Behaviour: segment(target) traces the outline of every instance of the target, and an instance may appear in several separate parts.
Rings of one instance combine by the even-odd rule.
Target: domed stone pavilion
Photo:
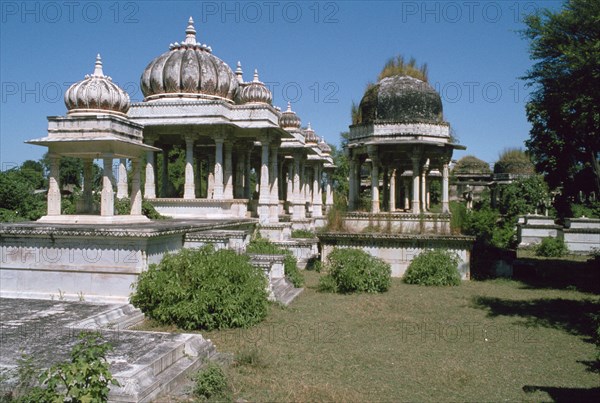
[[[383,212],[419,215],[427,214],[430,207],[428,185],[430,178],[437,176],[442,178],[442,195],[441,200],[442,214],[449,213],[448,190],[448,166],[454,149],[465,149],[465,147],[452,142],[449,124],[444,121],[442,104],[440,96],[427,82],[405,75],[397,75],[384,78],[367,89],[359,105],[358,115],[350,129],[348,148],[350,163],[350,210],[357,210],[361,191],[361,173],[363,166],[368,169],[371,195],[370,214],[378,214]]]

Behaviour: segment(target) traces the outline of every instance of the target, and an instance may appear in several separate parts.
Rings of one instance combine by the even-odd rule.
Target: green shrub
[[[461,233],[466,220],[467,211],[464,203],[453,201],[452,200],[449,204],[451,214],[450,225],[452,233],[456,234]]]
[[[209,362],[206,367],[197,373],[194,380],[195,383],[193,393],[196,397],[202,400],[219,401],[232,401],[231,391],[230,390],[227,379],[223,370],[217,363]]]
[[[365,292],[371,293],[384,292],[388,290],[391,284],[391,270],[390,265],[378,258],[372,256],[360,249],[348,248],[334,248],[327,258],[327,263],[325,269],[335,285],[334,291],[342,293]],[[329,284],[331,280],[322,278],[323,284],[321,288],[325,290],[325,285]]]
[[[442,286],[454,286],[460,284],[461,278],[458,269],[459,258],[455,254],[439,249],[435,249],[422,252],[411,262],[403,278],[404,282],[410,284]]]
[[[18,398],[18,402],[61,402],[65,401],[76,402],[104,402],[108,400],[108,395],[110,390],[109,385],[115,385],[120,386],[118,381],[114,379],[110,371],[106,355],[112,348],[111,344],[103,342],[100,333],[81,333],[79,336],[80,342],[74,346],[71,352],[71,362],[59,363],[44,371],[39,377],[41,385],[33,387],[27,394]],[[26,359],[19,362],[19,376],[23,372],[30,373],[32,368]]]
[[[541,243],[536,247],[535,252],[536,256],[545,257],[561,257],[566,254],[568,251],[563,239],[549,237],[547,238],[543,238]]]
[[[293,230],[291,234],[291,237],[294,238],[315,238],[315,235],[313,231],[300,229],[298,230]]]
[[[334,293],[337,292],[337,285],[333,277],[329,274],[322,276],[319,280],[319,281],[317,289],[319,292],[330,292]]]
[[[261,269],[252,266],[247,255],[239,255],[230,250],[215,251],[211,244],[199,249],[183,249],[176,254],[166,254],[159,265],[151,265],[148,271],[141,273],[137,283],[137,288],[130,298],[132,304],[142,310],[146,315],[162,324],[174,324],[183,329],[204,329],[209,330],[236,327],[246,327],[258,323],[266,316],[268,304],[266,287],[268,282]]]
[[[282,248],[274,244],[267,239],[259,237],[249,243],[246,249],[247,253],[260,254],[280,255],[284,255],[284,269],[285,275],[295,287],[302,287],[304,283],[304,279],[297,266],[297,260],[290,251]]]
[[[116,215],[129,215],[131,208],[131,202],[130,198],[116,198],[114,206]],[[153,205],[149,202],[145,200],[142,200],[142,214],[149,218],[154,220],[165,219],[166,217],[157,212]]]

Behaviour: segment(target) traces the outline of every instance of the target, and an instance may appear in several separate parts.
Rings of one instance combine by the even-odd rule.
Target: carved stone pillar
[[[262,224],[266,224],[271,221],[270,217],[271,211],[270,212],[271,195],[269,167],[269,139],[264,137],[261,141],[261,166],[260,185],[258,205],[259,222]]]
[[[140,177],[141,166],[140,161],[137,157],[131,160],[132,166],[132,183],[131,198],[131,202],[130,215],[142,215],[142,199]]]
[[[397,170],[393,169],[390,176],[389,193],[389,202],[388,204],[389,208],[389,212],[394,212],[396,209],[396,180]]]
[[[322,195],[320,191],[321,183],[321,172],[319,163],[315,163],[313,177],[313,196],[312,200],[313,208],[313,217],[323,217],[322,210]]]
[[[444,161],[442,172],[442,213],[450,213],[449,204],[449,170],[448,163]]]
[[[306,217],[305,212],[305,203],[302,194],[301,166],[301,161],[302,157],[303,157],[301,153],[296,153],[294,156],[294,165],[293,188],[293,194],[294,192],[293,201],[294,205],[293,212],[293,219],[303,219]]]
[[[228,200],[233,199],[233,175],[232,152],[232,143],[228,141],[224,143],[225,156],[224,167],[224,183],[223,198]]]
[[[412,156],[412,180],[413,184],[412,191],[412,213],[416,214],[420,214],[420,192],[419,188],[420,166],[420,156]]]
[[[193,163],[194,139],[192,136],[185,136],[186,150],[185,177],[184,190],[183,199],[195,199],[195,183]]]
[[[61,198],[59,178],[60,178],[60,156],[56,154],[49,154],[50,162],[49,187],[47,197],[48,204],[47,207],[47,215],[54,216],[61,215]]]
[[[155,170],[155,151],[147,151],[146,154],[145,182],[144,187],[144,195],[146,199],[152,199],[156,198]],[[154,140],[148,139],[146,144],[152,145],[154,144]]]
[[[101,197],[101,216],[114,216],[114,193],[111,179],[112,167],[112,163],[113,159],[111,154],[103,157],[103,175]]]
[[[216,150],[215,153],[209,153],[208,158],[208,162],[207,185],[207,199],[214,199],[214,194],[215,178],[214,174],[215,166],[215,156]]]
[[[224,177],[223,172],[223,151],[224,139],[221,137],[217,137],[215,140],[215,152],[214,175],[214,183],[213,198],[216,200],[223,200],[224,196],[223,181]]]
[[[122,157],[119,161],[118,172],[117,196],[117,198],[128,198],[128,187],[127,176],[126,159]]]

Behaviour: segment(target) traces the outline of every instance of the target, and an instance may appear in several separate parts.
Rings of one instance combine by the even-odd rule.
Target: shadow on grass
[[[600,401],[600,388],[592,388],[588,389],[580,388],[571,388],[555,387],[537,386],[527,385],[522,388],[527,393],[532,393],[538,391],[542,391],[548,393],[548,394],[554,402],[596,402]]]
[[[594,342],[596,325],[594,317],[600,310],[600,301],[586,300],[548,299],[524,300],[509,300],[505,299],[479,296],[472,299],[475,307],[488,310],[488,316],[492,317],[501,316],[510,316],[524,318],[526,326],[537,327],[543,327],[561,330],[573,335],[583,336],[587,342]]]
[[[513,261],[513,278],[524,283],[526,288],[533,288],[538,289],[543,288],[575,290],[582,292],[600,294],[600,264],[597,262],[582,262],[559,259],[549,259],[521,258]]]

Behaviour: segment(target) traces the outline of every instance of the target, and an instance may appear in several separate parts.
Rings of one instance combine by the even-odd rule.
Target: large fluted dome
[[[287,110],[281,113],[279,120],[279,124],[281,128],[286,129],[299,129],[301,126],[301,121],[297,114],[291,110],[291,105],[288,101]]]
[[[213,55],[211,47],[196,42],[196,32],[193,25],[193,20],[190,16],[185,42],[172,44],[169,51],[162,54],[149,63],[141,77],[141,88],[146,100],[161,98],[185,98],[226,99],[233,102],[238,86],[238,81],[232,70],[224,61]]]
[[[240,103],[244,104],[249,103],[262,103],[271,104],[272,100],[272,95],[271,91],[267,88],[265,84],[259,81],[257,69],[256,71],[255,69],[253,81],[243,86],[239,92],[239,99]]]
[[[420,123],[439,124],[443,123],[443,113],[441,97],[428,83],[409,76],[391,76],[381,80],[366,91],[360,103],[358,123]]]
[[[104,75],[102,68],[102,62],[99,53],[96,59],[94,73],[90,75],[86,75],[84,80],[75,83],[68,88],[64,96],[64,100],[69,114],[80,113],[109,113],[126,114],[130,106],[130,99],[128,94],[114,83],[110,77]]]

